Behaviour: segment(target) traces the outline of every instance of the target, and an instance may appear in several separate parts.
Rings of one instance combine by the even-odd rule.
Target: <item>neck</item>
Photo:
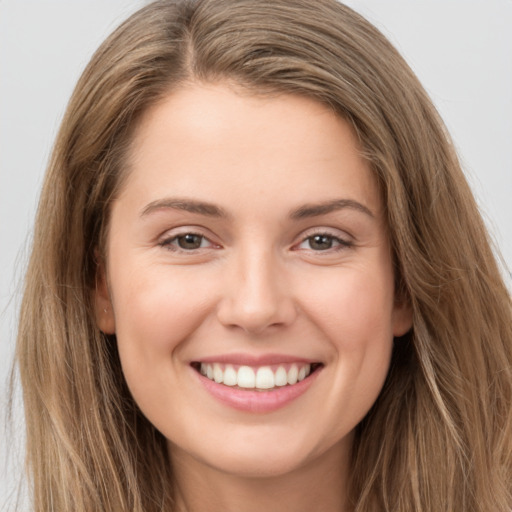
[[[346,496],[348,461],[348,454],[334,448],[320,458],[309,462],[285,474],[268,476],[244,476],[230,474],[202,463],[173,446],[171,450],[171,457],[175,479],[175,493],[178,512],[237,512],[241,510],[245,512],[288,512],[310,512],[315,509],[324,512],[349,512]]]

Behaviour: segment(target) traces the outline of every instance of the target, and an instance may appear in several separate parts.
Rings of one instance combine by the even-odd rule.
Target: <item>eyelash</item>
[[[329,253],[341,251],[353,247],[353,242],[339,237],[328,232],[321,231],[310,233],[297,244],[291,247],[296,250],[310,250],[316,253]],[[160,241],[158,245],[174,252],[190,253],[198,251],[202,249],[207,249],[212,247],[219,248],[204,235],[193,231],[186,231],[164,239]],[[187,248],[178,246],[179,242],[187,237],[197,237],[201,240],[199,247],[195,247]],[[323,241],[331,245],[323,249],[315,249],[310,245],[315,238],[323,238]],[[308,243],[309,240],[309,248],[300,248],[304,243]],[[210,245],[206,247],[202,245],[205,242]]]
[[[212,246],[216,245],[203,235],[203,234],[191,231],[186,231],[188,232],[179,233],[173,236],[166,238],[159,242],[159,245],[171,251],[176,252],[191,253],[206,247],[202,247],[203,242],[208,242]],[[178,246],[180,239],[184,239],[189,236],[192,237],[197,237],[201,239],[200,246],[196,248],[186,248]]]
[[[328,232],[313,232],[301,240],[301,242],[295,246],[300,250],[301,245],[309,241],[310,244],[313,239],[318,238],[327,238],[331,246],[325,249],[314,249],[310,246],[310,248],[304,250],[311,250],[318,253],[327,252],[335,252],[343,250],[348,248],[353,247],[353,242],[346,239],[341,238]],[[332,243],[337,245],[332,248]]]

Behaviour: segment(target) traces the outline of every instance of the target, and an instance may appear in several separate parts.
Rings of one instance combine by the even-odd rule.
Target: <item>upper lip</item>
[[[289,363],[301,363],[306,364],[317,363],[320,361],[307,358],[299,357],[293,355],[277,354],[266,354],[256,355],[237,353],[231,354],[221,354],[197,359],[192,362],[209,363],[220,363],[227,364],[251,366],[255,367],[260,366],[275,365]]]

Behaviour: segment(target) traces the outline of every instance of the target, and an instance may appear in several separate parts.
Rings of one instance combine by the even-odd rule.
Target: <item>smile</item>
[[[212,396],[223,404],[239,410],[251,413],[268,413],[286,406],[304,394],[313,384],[324,367],[324,363],[301,360],[291,361],[288,357],[284,358],[277,356],[267,356],[259,358],[246,357],[238,355],[193,362],[190,365],[205,390]]]
[[[271,390],[280,387],[294,385],[308,377],[320,364],[298,363],[275,365],[269,365],[256,367],[244,365],[237,365],[217,363],[196,363],[194,367],[204,376],[210,380],[222,385],[244,389]]]

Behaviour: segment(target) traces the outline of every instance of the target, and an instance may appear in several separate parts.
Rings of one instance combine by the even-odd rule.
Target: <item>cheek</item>
[[[123,370],[128,379],[129,375],[144,376],[144,372],[151,372],[159,366],[172,364],[172,356],[204,320],[210,310],[211,302],[209,290],[194,288],[194,280],[189,277],[186,272],[176,272],[175,269],[165,268],[154,273],[147,269],[143,272],[131,273],[137,277],[116,276],[118,285],[114,291],[114,308],[116,316],[116,333]]]
[[[346,318],[350,319],[350,326],[356,336],[358,332],[362,335],[366,334],[370,341],[375,338],[377,341],[382,337],[392,339],[392,319],[393,297],[390,288],[377,279],[368,279],[364,280],[358,280],[353,285],[351,294],[346,299],[345,312]]]
[[[309,299],[304,306],[305,311],[325,332],[330,340],[342,350],[363,352],[370,345],[392,338],[393,283],[385,274],[372,272],[368,269],[358,268],[356,269],[344,269],[335,277],[330,276],[323,281],[317,281],[314,289],[309,291]]]

